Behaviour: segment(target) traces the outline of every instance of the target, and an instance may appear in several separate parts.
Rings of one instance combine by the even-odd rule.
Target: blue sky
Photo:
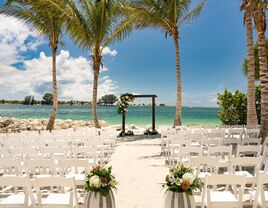
[[[208,0],[199,18],[189,25],[183,25],[180,30],[180,48],[182,75],[183,97],[183,106],[216,106],[216,101],[217,93],[222,91],[225,88],[232,90],[238,89],[246,92],[246,80],[241,71],[241,66],[246,53],[246,44],[245,29],[243,25],[243,15],[240,11],[240,0]],[[102,73],[101,78],[103,86],[102,93],[106,92],[110,92],[118,94],[129,92],[144,94],[158,94],[158,103],[165,103],[171,105],[175,105],[176,95],[176,78],[174,46],[173,41],[170,37],[166,39],[164,33],[160,31],[147,29],[142,31],[133,31],[130,37],[121,42],[110,46],[110,49],[116,51],[118,55],[112,55],[108,53],[104,58],[104,64],[107,69]],[[40,66],[44,66],[42,61],[47,60],[51,54],[47,45],[46,40],[38,40],[35,48],[29,48],[26,50],[21,50],[17,52],[21,59],[12,65],[21,70],[28,70]],[[73,61],[81,57],[89,58],[89,51],[83,51],[76,47],[68,37],[64,38],[65,46],[59,50],[59,56],[64,60],[68,60],[68,66],[73,65],[72,69],[66,69],[64,77],[60,80],[68,79],[66,73],[75,68]],[[36,89],[50,90],[50,85],[49,81],[45,81],[47,85],[35,87],[35,90],[18,92],[10,89],[6,84],[5,86],[7,94],[0,94],[3,98],[20,98],[30,93],[40,97]],[[75,84],[78,81],[72,80],[74,84],[70,85],[69,93],[65,93],[59,98],[68,99],[72,98],[80,99],[75,95],[80,93]],[[21,43],[26,45],[29,38],[38,39],[35,35],[30,35]],[[44,51],[44,56],[41,62],[40,53]],[[192,5],[196,5],[200,1],[194,0]],[[90,94],[91,88],[86,88]],[[78,59],[84,64],[85,60]],[[34,58],[35,64],[31,62]],[[65,54],[60,51],[64,50]],[[87,82],[83,79],[83,83]],[[87,83],[89,87],[91,83]],[[10,77],[9,80],[14,78]]]

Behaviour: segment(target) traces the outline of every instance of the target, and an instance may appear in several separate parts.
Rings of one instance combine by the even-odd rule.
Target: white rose
[[[89,179],[90,185],[90,186],[98,188],[101,186],[101,181],[99,177],[100,176],[95,176],[97,175],[93,176]]]
[[[185,173],[182,177],[183,180],[186,181],[188,181],[191,185],[195,179],[195,176],[191,173]]]

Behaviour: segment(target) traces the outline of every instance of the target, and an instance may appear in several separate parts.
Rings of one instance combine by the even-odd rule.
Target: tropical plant
[[[92,111],[94,126],[99,128],[100,127],[97,116],[97,96],[99,75],[103,65],[102,56],[103,49],[113,42],[121,40],[131,33],[132,26],[125,12],[121,8],[121,0],[83,0],[79,1],[71,0],[60,0],[68,5],[68,10],[53,0],[45,0],[64,17],[67,22],[67,31],[71,36],[76,44],[77,44],[83,49],[89,50],[91,53],[91,57],[93,64],[93,75],[94,73],[92,100]]]
[[[192,0],[170,0],[166,1],[150,0],[134,0],[127,6],[125,8],[133,19],[137,29],[151,28],[155,29],[159,29],[165,32],[166,37],[171,35],[174,41],[176,61],[177,85],[177,98],[176,111],[174,123],[174,127],[182,124],[181,116],[182,112],[182,91],[181,74],[181,70],[179,50],[179,30],[183,23],[187,22],[188,23],[195,19],[199,16],[200,12],[204,5],[205,1],[203,1],[191,10],[190,9]]]
[[[258,122],[255,101],[255,73],[254,68],[255,70],[254,63],[254,42],[253,38],[252,19],[252,14],[250,6],[250,0],[243,0],[242,3],[241,7],[241,11],[245,11],[244,18],[244,23],[246,27],[247,41],[247,80],[248,84],[247,92],[248,90],[247,97],[247,125],[250,126],[256,126]]]
[[[56,68],[56,59],[58,46],[63,35],[63,29],[65,20],[58,14],[49,8],[48,8],[46,3],[42,0],[7,0],[5,6],[1,7],[0,13],[9,16],[13,16],[23,21],[31,26],[34,30],[38,32],[49,40],[49,46],[52,52],[52,71],[53,93],[53,104],[51,114],[47,126],[47,130],[53,130],[57,113],[58,105]],[[54,0],[55,2],[60,3],[60,0]],[[61,5],[64,6],[64,4]]]
[[[254,66],[255,76],[255,80],[259,80],[260,79],[260,75],[259,60],[258,43],[256,42],[254,46]],[[247,70],[248,72],[247,65],[247,59],[245,58],[243,62],[242,70],[244,75],[247,76]],[[267,63],[268,61],[268,41],[266,38],[266,47],[267,59]]]
[[[261,97],[261,124],[260,135],[262,138],[262,142],[263,144],[264,140],[268,133],[268,84],[267,86],[268,80],[268,70],[266,44],[266,39],[265,35],[266,29],[266,20],[267,0],[253,0],[255,1],[251,1],[251,8],[255,25],[256,31],[257,31],[258,41],[260,71],[260,75]]]
[[[247,123],[247,95],[237,90],[233,93],[229,92],[226,88],[223,93],[219,93],[218,96],[218,104],[221,110],[217,113],[220,119],[224,125],[246,125]],[[260,86],[256,86],[255,91],[255,107],[256,105],[258,123],[260,123],[260,117],[261,107],[260,103],[261,99],[260,92]]]

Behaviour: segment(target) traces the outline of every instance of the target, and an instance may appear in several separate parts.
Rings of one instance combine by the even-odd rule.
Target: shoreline
[[[18,133],[24,131],[39,131],[46,130],[47,122],[48,124],[48,119],[33,119],[29,118],[27,119],[23,119],[12,117],[0,117],[0,133]],[[65,120],[60,119],[56,119],[55,124],[55,130],[58,129],[69,129],[73,128],[74,129],[84,127],[89,127],[89,128],[93,127],[93,122],[91,121],[73,120],[69,119]],[[109,126],[107,122],[102,120],[99,120],[101,127],[105,127]]]
[[[7,117],[0,117],[0,133],[18,133],[24,131],[41,131],[46,130],[46,126],[48,122],[48,118],[43,118],[39,119],[31,118],[23,119],[25,118]],[[93,121],[89,121],[69,119],[56,119],[55,124],[55,130],[60,129],[74,129],[87,127],[89,128],[93,128]],[[139,134],[147,129],[151,129],[151,124],[144,125],[128,124],[126,126],[126,130],[131,130]],[[108,127],[114,128],[115,130],[120,131],[121,129],[121,124],[110,124],[106,121],[103,120],[99,120],[101,128]],[[213,127],[221,126],[218,124],[208,124],[204,123],[202,124],[185,124],[184,127],[210,127],[215,126]],[[156,129],[171,128],[173,125],[166,124],[156,125]]]

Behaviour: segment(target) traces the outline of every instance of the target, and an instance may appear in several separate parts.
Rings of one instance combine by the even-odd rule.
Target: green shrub
[[[219,93],[218,96],[218,102],[217,102],[221,110],[217,113],[220,119],[224,125],[246,125],[247,121],[247,94],[243,93],[238,90],[237,90],[233,93],[229,92],[226,88],[223,93]],[[260,121],[261,102],[260,86],[256,86],[256,107],[258,119],[259,123]]]

